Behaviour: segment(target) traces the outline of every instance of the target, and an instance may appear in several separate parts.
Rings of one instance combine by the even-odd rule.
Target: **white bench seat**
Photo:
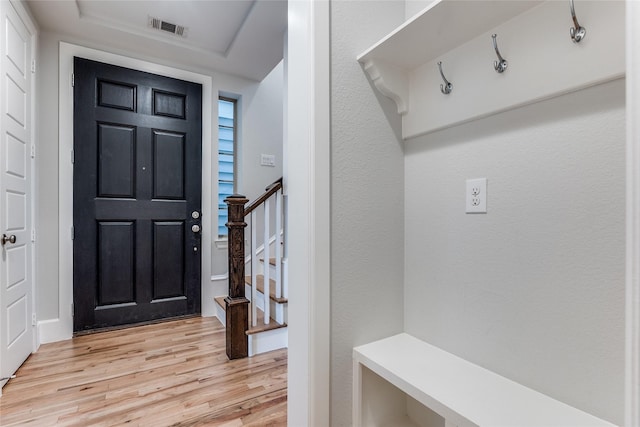
[[[379,424],[363,413],[363,406],[372,406],[366,395],[380,391],[363,389],[363,367],[367,368],[401,391],[443,418],[446,426],[493,426],[524,427],[561,426],[565,427],[614,426],[612,424],[492,372],[409,335],[404,333],[354,348],[353,354],[354,364],[354,426],[393,425],[394,421],[380,420]],[[399,416],[405,424],[407,415],[403,413]],[[424,425],[421,421],[415,425]],[[382,398],[373,401],[381,402]],[[378,389],[382,387],[369,387]]]

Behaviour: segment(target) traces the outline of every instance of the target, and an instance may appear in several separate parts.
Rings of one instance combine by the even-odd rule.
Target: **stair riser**
[[[275,266],[269,264],[269,276],[271,280],[275,280],[277,276]],[[259,267],[257,274],[262,274],[263,276],[264,272],[263,264],[261,261],[260,265],[260,269]]]
[[[269,275],[271,279],[275,279],[277,275],[276,269],[275,265],[269,263]],[[258,268],[256,274],[262,274],[263,276],[265,270],[264,266],[265,262],[261,259],[260,259],[258,264]],[[251,264],[249,262],[245,267],[245,269],[248,275],[250,275],[251,268]],[[284,270],[284,264],[281,268],[281,275]]]
[[[220,306],[219,304],[215,303],[214,302],[215,308],[215,315],[221,323],[222,325],[226,327],[226,314],[225,309]]]
[[[249,356],[252,356],[274,350],[288,347],[288,328],[284,327],[284,328],[277,329],[254,334],[249,336]]]
[[[270,300],[270,318],[281,324],[286,322],[288,316],[287,303],[283,304]],[[264,312],[264,297],[263,293],[258,290],[257,293],[256,304],[258,309]],[[252,297],[251,291],[251,287],[249,285],[245,285],[245,295],[250,301]]]
[[[269,273],[271,278],[274,279],[276,278],[276,269],[274,265],[270,264],[269,265]]]

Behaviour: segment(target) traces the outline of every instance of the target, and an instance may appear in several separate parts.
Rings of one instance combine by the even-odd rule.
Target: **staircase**
[[[284,209],[283,211],[282,178],[266,188],[265,193],[245,208],[248,201],[243,195],[232,195],[225,200],[229,208],[229,220],[227,224],[229,231],[229,290],[228,295],[216,297],[216,315],[226,329],[227,356],[231,359],[241,358],[287,347],[288,341],[287,318],[287,299],[286,248],[283,237]],[[244,230],[249,221],[251,233],[250,247],[245,250]],[[260,240],[257,232],[262,230]]]

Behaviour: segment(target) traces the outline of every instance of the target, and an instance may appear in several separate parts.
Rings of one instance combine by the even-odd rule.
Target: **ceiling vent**
[[[148,26],[157,30],[169,33],[183,37],[186,37],[187,35],[188,28],[156,18],[149,16],[148,19]]]

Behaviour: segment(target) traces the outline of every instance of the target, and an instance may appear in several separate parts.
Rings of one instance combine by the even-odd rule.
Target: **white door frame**
[[[59,237],[59,297],[58,318],[39,322],[41,342],[53,342],[71,338],[73,334],[73,243],[71,239],[71,231],[73,223],[73,166],[71,162],[71,152],[73,148],[73,91],[71,79],[74,55],[92,60],[198,83],[203,85],[202,104],[202,230],[211,230],[212,206],[212,158],[213,88],[212,77],[179,69],[63,42],[60,42],[59,59]],[[207,304],[214,304],[204,298],[206,288],[211,279],[211,233],[202,233],[202,246],[201,255],[202,263],[201,280],[202,310],[204,313]]]
[[[626,348],[625,423],[626,427],[640,427],[640,421],[640,30],[636,25],[640,20],[640,2],[632,0],[626,2],[626,61],[627,65],[626,76],[626,86],[627,150],[626,154],[627,164],[627,196],[626,221],[627,225],[626,294]]]
[[[288,424],[294,426],[328,426],[330,422],[329,387],[330,369],[330,122],[330,22],[328,0],[297,0],[288,2],[287,109],[287,139],[286,146],[287,171],[285,184],[288,196],[288,226],[287,230],[289,263],[289,302]]]

